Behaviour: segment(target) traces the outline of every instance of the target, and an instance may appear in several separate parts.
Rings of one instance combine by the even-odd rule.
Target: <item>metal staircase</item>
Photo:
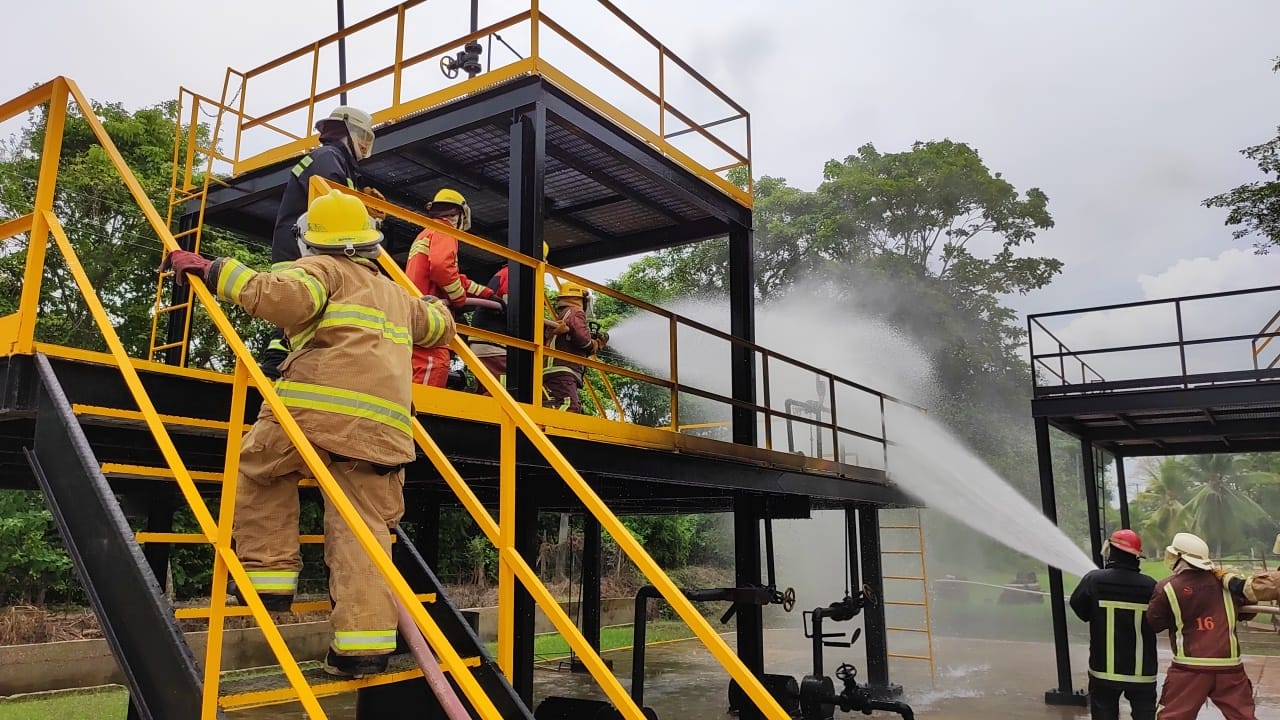
[[[416,418],[412,427],[416,443],[499,553],[499,646],[496,662],[490,658],[402,533],[396,544],[409,554],[427,592],[413,590],[391,557],[386,557],[207,289],[197,279],[188,284],[193,299],[180,311],[188,317],[193,301],[201,304],[237,358],[226,421],[187,417],[179,400],[157,394],[154,379],[143,380],[138,367],[154,370],[154,364],[130,358],[52,208],[59,147],[68,101],[74,101],[167,252],[179,246],[74,83],[60,77],[0,107],[0,121],[42,102],[50,103],[47,137],[32,214],[0,225],[0,235],[30,232],[27,277],[19,313],[0,324],[15,333],[9,356],[31,356],[38,379],[35,444],[26,457],[52,509],[128,683],[139,715],[146,718],[217,718],[230,709],[280,702],[299,701],[309,718],[326,718],[318,697],[417,677],[421,671],[410,667],[363,680],[329,681],[299,666],[230,546],[238,459],[249,388],[255,388],[295,444],[321,489],[333,504],[408,614],[475,716],[487,719],[533,717],[511,688],[515,591],[518,583],[545,612],[624,719],[641,720],[646,717],[515,548],[516,450],[518,436],[538,453],[703,642],[765,718],[784,720],[788,715],[629,532],[538,425],[459,340],[452,345],[496,401],[501,432],[499,517],[496,521]],[[87,397],[68,396],[50,361],[33,340],[41,273],[51,234],[111,353],[93,358],[120,371],[134,407],[106,407]],[[181,611],[188,617],[209,617],[209,634],[203,666],[187,644],[138,543],[204,542],[214,547],[214,567],[210,607]],[[127,523],[107,477],[173,482],[200,526],[197,534],[135,533]],[[255,619],[280,664],[278,688],[220,681],[223,619],[246,612]],[[101,463],[85,425],[130,425],[150,436],[164,464]],[[209,456],[192,460],[181,451],[193,437],[221,446],[221,467],[208,467]],[[419,224],[431,222],[400,207],[361,196],[370,206]],[[229,578],[247,593],[248,609],[225,607]],[[196,483],[216,484],[221,500],[216,519]],[[383,253],[382,265],[393,278],[411,289],[401,270]],[[179,410],[160,414],[156,400]],[[312,192],[327,191],[323,181],[315,180]],[[152,352],[175,349],[154,345]]]

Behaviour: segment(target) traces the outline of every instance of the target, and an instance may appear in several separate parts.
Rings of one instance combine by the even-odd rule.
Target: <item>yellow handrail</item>
[[[516,550],[514,528],[515,487],[514,466],[515,429],[519,429],[624,552],[656,588],[726,670],[770,720],[786,720],[790,717],[640,544],[541,429],[459,337],[449,344],[498,404],[503,414],[500,466],[500,517],[498,537],[488,537],[499,549],[499,601],[500,615],[499,658],[511,659],[511,636],[501,634],[504,627],[509,631],[515,624],[502,616],[504,606],[510,612],[513,598],[511,580],[518,579],[541,607],[616,707],[630,720],[644,720],[644,715],[569,617]],[[359,197],[369,206],[403,218],[408,213],[401,207],[338,185],[319,177],[312,177],[310,188],[312,199],[334,189]],[[422,295],[384,249],[379,258],[380,266],[401,286],[418,296]],[[473,516],[481,527],[493,528],[492,517],[481,506]],[[542,323],[535,323],[535,344],[540,338]],[[537,277],[535,287],[541,286],[542,278]],[[440,224],[424,217],[430,225]],[[438,458],[447,463],[442,453]]]
[[[208,510],[128,356],[57,218],[53,215],[52,206],[68,98],[75,100],[87,124],[167,252],[178,249],[177,243],[93,111],[90,103],[71,80],[60,77],[40,88],[44,92],[22,96],[34,105],[47,100],[50,106],[42,158],[20,308],[18,352],[31,352],[34,341],[34,325],[49,232],[53,235],[132,394],[201,531],[249,601],[250,608],[309,716],[316,718],[326,717],[228,542],[222,542],[221,529]],[[245,370],[323,490],[399,601],[406,606],[418,627],[473,706],[487,720],[502,720],[499,713],[461,658],[420,603],[347,498],[266,377],[202,281],[192,279],[192,289],[239,361],[239,373]],[[14,102],[0,106],[0,112],[12,111]]]

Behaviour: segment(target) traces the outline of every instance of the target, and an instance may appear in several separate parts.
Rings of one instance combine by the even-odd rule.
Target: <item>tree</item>
[[[1222,557],[1223,549],[1237,549],[1245,538],[1245,529],[1254,524],[1271,519],[1267,511],[1251,498],[1246,490],[1250,479],[1238,462],[1238,456],[1226,454],[1192,456],[1176,461],[1183,464],[1196,486],[1180,514],[1181,520],[1209,543],[1218,557]]]
[[[1148,484],[1134,499],[1136,505],[1140,507],[1146,520],[1141,524],[1134,523],[1149,542],[1159,546],[1166,546],[1172,539],[1173,535],[1182,530],[1181,519],[1184,506],[1188,496],[1189,483],[1185,466],[1173,458],[1168,458],[1148,468]]]
[[[1241,154],[1250,160],[1256,162],[1263,176],[1262,180],[1242,184],[1229,191],[1203,200],[1203,206],[1211,208],[1225,208],[1229,210],[1225,224],[1231,226],[1242,226],[1233,231],[1233,237],[1238,240],[1251,235],[1256,236],[1255,247],[1259,254],[1266,254],[1273,246],[1280,245],[1280,127],[1277,127],[1277,136],[1270,141],[1240,150]],[[1280,72],[1280,56],[1274,60],[1273,72]]]

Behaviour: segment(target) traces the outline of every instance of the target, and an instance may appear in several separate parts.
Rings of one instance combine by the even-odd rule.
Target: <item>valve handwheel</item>
[[[442,72],[446,78],[453,79],[457,77],[459,73],[459,69],[452,56],[448,55],[441,56],[439,64]]]
[[[794,588],[788,587],[782,595],[782,606],[785,612],[791,612],[795,605],[796,599],[796,595]]]

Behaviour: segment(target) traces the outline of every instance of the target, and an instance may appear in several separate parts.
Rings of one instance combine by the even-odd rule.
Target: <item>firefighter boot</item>
[[[385,672],[388,667],[390,654],[364,655],[341,655],[337,653],[330,647],[327,652],[323,665],[323,669],[327,674],[338,677],[358,679]]]
[[[294,598],[293,594],[263,593],[258,594],[268,612],[290,612]],[[247,601],[235,582],[231,580],[228,585],[227,591],[235,598],[239,606],[248,607]]]

